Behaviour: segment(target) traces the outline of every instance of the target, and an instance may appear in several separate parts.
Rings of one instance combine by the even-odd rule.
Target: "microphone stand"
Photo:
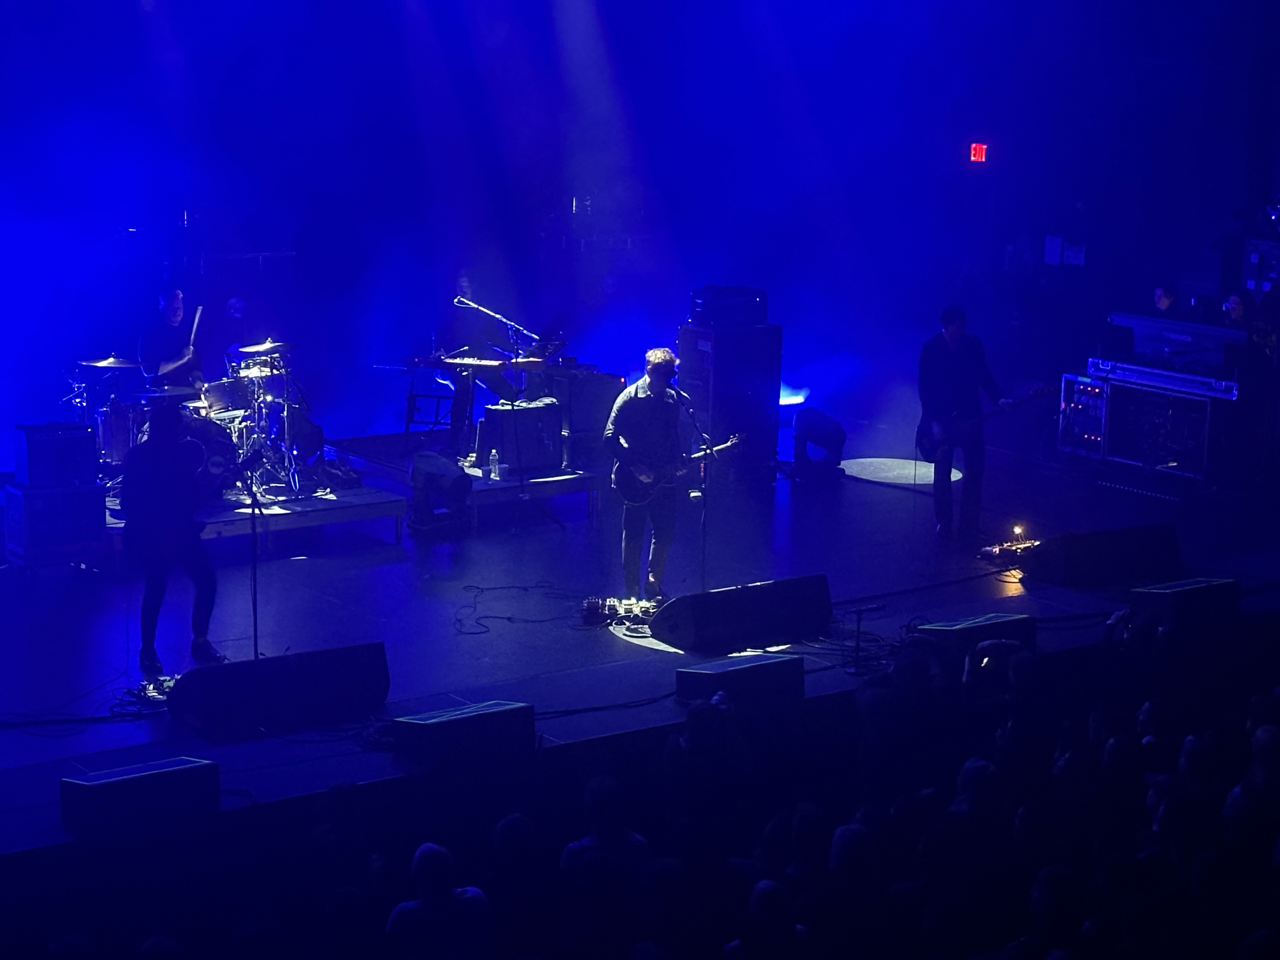
[[[509,333],[517,333],[535,342],[541,341],[539,337],[531,331],[495,312],[462,296],[456,296],[453,301],[454,305],[476,309],[496,319],[507,326]]]
[[[263,509],[258,496],[254,473],[255,463],[259,465],[265,458],[259,448],[238,462],[235,468],[239,474],[240,480],[248,494],[250,502],[250,596],[253,654],[254,661],[260,658],[259,645],[258,581],[259,551],[257,520]]]
[[[538,335],[496,312],[459,295],[453,299],[454,306],[473,308],[503,323],[514,346],[516,333],[535,343],[542,341]],[[522,468],[515,473],[520,492],[518,497],[522,501],[529,501],[529,496],[525,491],[525,481]],[[524,371],[517,371],[517,377],[522,378],[515,384],[518,388],[516,398],[511,404],[514,411],[519,398],[525,392]],[[513,427],[513,433],[517,463],[511,466],[523,468],[519,447],[519,427]],[[542,511],[563,528],[565,524],[547,508],[542,506]],[[518,354],[505,352],[495,347],[500,352],[514,359]],[[488,464],[481,464],[482,476]]]
[[[860,656],[861,652],[862,620],[864,616],[869,613],[885,610],[885,604],[874,604],[855,608],[852,612],[855,616],[855,638],[853,660],[853,667],[848,666],[847,653],[846,647],[846,659],[844,669],[846,673],[859,674],[861,670]]]
[[[702,464],[697,498],[701,506],[700,525],[700,592],[707,592],[708,497],[711,462],[717,458],[712,441],[700,425],[687,394],[673,386],[678,399],[687,412],[705,456]]]

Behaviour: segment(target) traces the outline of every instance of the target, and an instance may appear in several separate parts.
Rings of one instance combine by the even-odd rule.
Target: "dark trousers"
[[[979,424],[963,426],[955,431],[952,444],[940,449],[934,463],[933,490],[935,513],[938,524],[949,528],[953,519],[953,505],[951,475],[955,450],[960,450],[963,462],[963,473],[959,525],[960,532],[976,533],[978,529],[983,477],[985,469],[985,441],[983,428]]]
[[[623,513],[622,557],[626,594],[630,597],[640,597],[640,565],[647,524],[652,530],[648,562],[649,580],[657,587],[661,586],[667,558],[674,535],[678,510],[683,490],[671,487],[662,487],[648,503],[641,505],[624,504]]]
[[[196,533],[168,542],[143,542],[138,544],[138,555],[144,575],[144,591],[141,606],[141,638],[143,650],[154,648],[160,610],[167,590],[168,579],[174,569],[182,569],[191,580],[195,588],[191,622],[193,638],[207,638],[216,595],[216,576],[204,545]]]

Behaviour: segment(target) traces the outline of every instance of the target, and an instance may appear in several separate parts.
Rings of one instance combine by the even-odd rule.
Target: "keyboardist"
[[[451,306],[436,330],[435,343],[436,351],[447,357],[497,361],[509,359],[515,350],[508,328],[495,318],[480,310]],[[500,367],[446,366],[441,375],[454,386],[454,396],[450,411],[450,452],[460,457],[469,452],[474,442],[472,414],[476,382],[482,384],[498,399],[514,402],[517,396],[516,388]],[[456,280],[456,295],[472,299],[472,286],[466,268],[459,270]]]

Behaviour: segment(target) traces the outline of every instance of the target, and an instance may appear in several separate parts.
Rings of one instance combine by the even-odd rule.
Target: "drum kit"
[[[206,453],[200,479],[210,496],[232,486],[239,477],[238,464],[253,463],[252,478],[259,491],[282,486],[296,493],[299,489],[299,452],[292,436],[301,423],[309,424],[286,358],[293,345],[268,341],[235,348],[226,355],[227,377],[200,386],[159,386],[130,391],[121,388],[121,374],[140,366],[137,361],[116,357],[78,361],[78,367],[105,372],[94,391],[107,397],[100,405],[92,405],[90,386],[78,377],[68,401],[76,407],[80,420],[95,423],[99,454],[105,476],[116,477],[128,449],[145,439],[149,407],[164,403],[179,403],[183,408],[187,435],[201,444]]]

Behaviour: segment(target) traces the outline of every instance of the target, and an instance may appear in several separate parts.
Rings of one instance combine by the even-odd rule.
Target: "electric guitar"
[[[725,443],[715,446],[709,451],[701,451],[683,460],[679,466],[673,466],[664,471],[657,473],[648,481],[640,479],[631,467],[619,461],[614,471],[614,485],[627,505],[641,506],[653,499],[663,487],[674,486],[679,476],[686,472],[685,467],[704,459],[711,453],[716,456],[737,446],[743,441],[741,435],[734,435]]]
[[[966,428],[972,427],[1034,399],[1049,395],[1051,389],[1047,386],[1042,386],[1033,390],[1025,396],[1012,402],[1009,407],[1000,407],[973,417],[964,418],[954,415],[940,421],[930,421],[923,414],[916,430],[915,441],[916,447],[923,461],[931,464],[935,462],[941,449],[954,445],[956,436]]]

